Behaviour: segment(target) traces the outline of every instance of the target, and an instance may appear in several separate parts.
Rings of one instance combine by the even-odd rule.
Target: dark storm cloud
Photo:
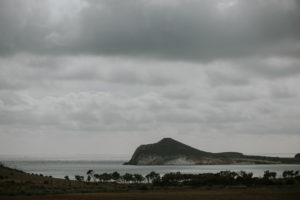
[[[81,35],[87,40],[78,40],[80,47],[87,51],[91,50],[91,53],[124,54],[140,54],[160,56],[174,59],[179,58],[197,60],[209,60],[219,58],[259,55],[272,55],[272,53],[286,53],[281,51],[280,46],[274,46],[274,43],[279,43],[285,40],[294,40],[298,41],[299,33],[298,23],[300,18],[299,9],[291,7],[287,7],[284,3],[273,1],[267,4],[260,1],[237,1],[235,6],[231,8],[220,8],[219,1],[193,1],[177,2],[177,5],[169,6],[156,5],[148,4],[143,1],[138,2],[124,3],[109,1],[111,2],[100,3],[101,10],[95,7],[83,10]],[[77,48],[72,48],[76,51]]]
[[[299,56],[299,44],[300,30],[299,26],[300,16],[299,1],[227,1],[216,0],[204,1],[104,1],[88,1],[75,16],[69,15],[59,17],[47,10],[47,3],[32,1],[1,1],[0,12],[0,51],[2,55],[20,52],[26,52],[48,54],[92,54],[101,55],[152,56],[170,59],[200,60],[207,61],[216,59],[238,57],[281,55],[292,56]]]

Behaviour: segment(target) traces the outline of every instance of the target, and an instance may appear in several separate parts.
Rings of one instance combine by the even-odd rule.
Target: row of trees
[[[156,178],[160,178],[160,175],[157,173],[152,171],[144,177],[145,176],[136,173],[136,174],[125,173],[124,175],[120,175],[118,172],[108,173],[98,174],[93,171],[95,170],[88,170],[86,174],[87,175],[86,182],[92,182],[90,181],[97,182],[112,182],[131,183],[144,183],[146,180],[149,184],[151,182]],[[77,181],[84,182],[84,176],[76,175],[75,174],[75,178]],[[70,179],[66,175],[65,179],[68,180]]]
[[[249,172],[242,171],[238,172],[228,171],[222,171],[218,173],[188,174],[183,174],[179,172],[173,173],[167,173],[162,176],[159,174],[153,171],[146,175],[145,177],[139,174],[134,174],[126,173],[123,175],[121,175],[117,172],[109,173],[97,174],[92,170],[88,170],[86,174],[87,175],[86,182],[101,182],[134,183],[138,184],[141,183],[150,183],[154,185],[161,186],[188,185],[192,186],[215,185],[237,185],[241,184],[246,185],[257,185],[264,184],[262,185],[277,184],[291,184],[296,182],[300,182],[300,178],[299,171],[295,171],[291,170],[282,172],[282,177],[277,178],[277,173],[269,171],[270,170],[265,171],[263,177],[253,177],[253,173]],[[75,179],[82,182],[85,181],[83,176],[76,175]]]
[[[297,182],[300,183],[299,171],[284,171],[281,177],[277,178],[277,173],[268,170],[264,172],[263,177],[253,177],[253,173],[249,172],[242,171],[238,172],[226,171],[222,171],[215,174],[211,173],[197,174],[181,174],[180,172],[174,173],[168,173],[164,175],[161,179],[158,179],[153,182],[154,185],[166,186],[171,185],[187,185],[194,186],[217,185],[274,185],[293,184]]]

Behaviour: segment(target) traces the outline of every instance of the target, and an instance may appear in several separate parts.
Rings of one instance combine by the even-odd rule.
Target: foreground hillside
[[[22,194],[27,195],[36,194],[63,193],[94,192],[117,191],[122,191],[127,190],[126,185],[100,184],[89,184],[83,181],[77,181],[71,180],[61,179],[35,174],[30,174],[16,169],[12,169],[4,166],[0,164],[0,195],[18,195]]]
[[[230,199],[235,200],[246,199],[271,199],[275,200],[280,199],[293,200],[300,199],[300,180],[299,171],[287,171],[282,175],[287,178],[276,179],[276,174],[266,171],[264,177],[260,178],[253,178],[251,173],[242,172],[238,173],[226,171],[215,174],[200,174],[196,175],[176,173],[168,173],[162,176],[151,171],[148,182],[141,182],[134,180],[125,179],[125,177],[129,178],[133,176],[128,173],[122,176],[125,182],[121,181],[113,182],[109,179],[102,179],[91,181],[91,179],[77,181],[60,179],[34,174],[30,174],[0,165],[0,200],[16,200],[14,199],[34,200],[42,199],[46,200],[50,199],[65,200],[70,199],[79,200],[100,200],[123,199],[142,200],[163,199],[185,200],[202,199],[211,200],[216,199],[225,200]],[[99,178],[105,174],[110,175],[106,173],[101,175],[95,173],[90,175],[93,179],[97,177]],[[138,177],[135,173],[133,177]]]
[[[156,143],[152,144],[142,145],[137,148],[132,157],[130,161],[124,164],[135,165],[189,165],[212,164],[276,164],[299,164],[300,160],[299,156],[295,156],[295,158],[285,158],[273,157],[257,156],[243,155],[242,153],[234,152],[212,153],[199,150],[182,143],[170,138],[165,138],[160,141]]]

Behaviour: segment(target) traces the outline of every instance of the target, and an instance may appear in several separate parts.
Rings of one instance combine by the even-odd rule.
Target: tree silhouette
[[[118,181],[120,178],[120,174],[116,171],[111,174],[111,178],[115,181]]]
[[[104,182],[110,181],[112,179],[112,175],[107,173],[104,173],[100,175],[100,177],[103,181]]]
[[[127,173],[123,175],[122,178],[125,182],[129,182],[129,183],[134,180],[133,177],[133,175],[129,173]]]
[[[84,177],[79,175],[75,175],[75,179],[80,182],[83,182],[84,178]]]
[[[276,172],[271,172],[268,170],[264,172],[264,174],[263,178],[267,180],[276,178]]]
[[[96,182],[94,175],[94,170],[90,169],[91,170],[88,170],[86,174],[87,174],[87,180],[89,183],[92,177],[95,183],[95,180]]]
[[[95,180],[99,180],[99,183],[101,181],[100,177],[102,177],[98,174],[94,174],[94,176]]]
[[[140,183],[146,179],[141,175],[139,174],[134,174],[133,176],[136,183]]]
[[[151,181],[152,183],[154,179],[160,178],[160,175],[157,173],[153,171],[150,172],[150,173],[146,175],[147,182],[149,183]]]

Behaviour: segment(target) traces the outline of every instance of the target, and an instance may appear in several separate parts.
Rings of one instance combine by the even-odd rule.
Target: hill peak
[[[161,139],[158,143],[162,143],[169,142],[167,143],[171,142],[175,142],[177,143],[179,142],[171,138],[165,138]]]
[[[132,157],[129,162],[123,164],[138,165],[153,165],[188,164],[234,164],[238,163],[261,164],[279,164],[284,163],[295,164],[300,163],[299,153],[293,158],[263,157],[265,156],[248,156],[241,153],[235,152],[231,152],[213,153],[199,150],[171,138],[162,138],[159,142],[150,144],[140,145],[135,151]]]
[[[180,156],[189,157],[202,157],[208,154],[208,153],[194,148],[175,140],[171,138],[164,138],[159,141],[159,142],[151,144],[139,146],[134,153],[131,159],[127,164],[146,164],[150,163],[157,164],[163,164],[166,160],[170,160],[175,159]]]

